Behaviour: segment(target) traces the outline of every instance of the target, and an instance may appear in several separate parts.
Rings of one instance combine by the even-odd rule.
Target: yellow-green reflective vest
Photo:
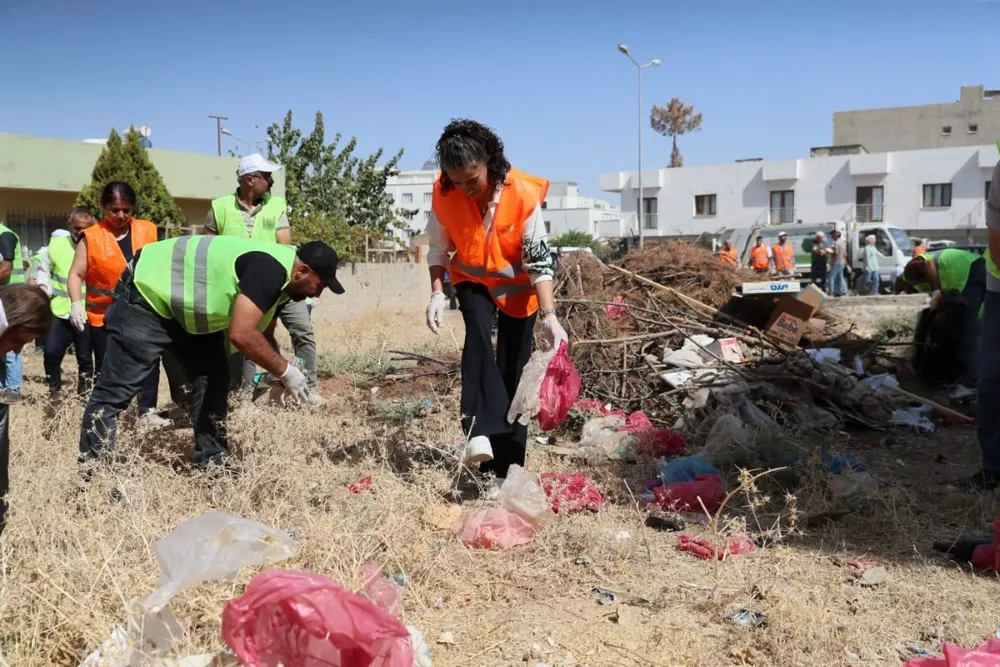
[[[134,282],[140,293],[160,317],[176,320],[188,332],[194,334],[207,334],[228,329],[235,300],[240,293],[235,265],[238,258],[249,252],[263,252],[275,258],[288,272],[283,288],[287,287],[296,256],[296,249],[290,246],[225,236],[208,235],[204,236],[183,236],[153,243],[143,247],[134,270]],[[265,313],[259,327],[262,332],[270,323],[278,306],[287,301],[289,296],[283,295],[281,299]]]
[[[14,257],[12,261],[12,270],[7,284],[14,284],[26,282],[26,278],[23,263],[21,247],[19,236],[3,223],[0,223],[0,235],[8,232],[14,235],[16,240],[15,244]]]
[[[75,253],[75,245],[69,236],[51,237],[48,249],[50,266],[51,310],[56,317],[64,317],[69,314],[71,307],[71,302],[68,292],[68,275]],[[81,299],[85,291],[85,286],[81,284]]]
[[[961,292],[967,284],[972,264],[982,256],[975,252],[952,248],[948,248],[929,253],[924,253],[917,256],[927,261],[935,261],[937,269],[942,292],[955,291]],[[931,287],[926,283],[916,285],[918,291],[929,292]]]
[[[287,205],[285,198],[274,196],[266,197],[260,209],[254,216],[254,220],[252,236],[248,237],[246,222],[243,216],[243,210],[239,203],[235,194],[231,194],[212,200],[212,208],[216,223],[218,234],[222,236],[231,236],[275,243],[277,226],[282,215],[286,212]]]

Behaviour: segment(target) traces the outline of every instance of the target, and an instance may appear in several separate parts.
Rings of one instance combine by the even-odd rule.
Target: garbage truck
[[[717,243],[719,248],[727,241],[731,241],[740,255],[740,266],[747,266],[751,250],[758,235],[762,236],[765,244],[771,246],[777,243],[778,235],[784,231],[795,250],[795,274],[804,285],[810,281],[812,245],[816,232],[823,231],[828,243],[832,242],[831,232],[838,229],[847,243],[847,281],[852,288],[862,273],[864,241],[867,236],[874,234],[879,255],[880,293],[888,293],[892,291],[891,275],[894,269],[905,266],[912,256],[913,246],[908,234],[900,228],[880,222],[839,221],[833,222],[808,224],[796,223],[727,228],[721,230]]]

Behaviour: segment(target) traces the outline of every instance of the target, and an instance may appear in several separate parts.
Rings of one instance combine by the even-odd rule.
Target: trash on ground
[[[912,659],[905,663],[904,667],[1000,667],[1000,639],[994,637],[987,640],[974,649],[964,649],[948,643],[943,643],[942,648],[944,655],[940,657],[920,657]]]
[[[705,538],[696,538],[686,534],[679,537],[678,550],[689,552],[703,559],[712,559],[723,560],[731,556],[744,554],[753,551],[756,547],[752,541],[745,537],[739,537],[731,538],[724,547],[717,547]]]
[[[726,495],[721,476],[717,474],[703,474],[697,476],[694,480],[686,482],[677,482],[661,485],[652,489],[657,503],[663,510],[679,512],[703,512],[714,513],[721,505]]]
[[[369,475],[362,478],[357,482],[349,484],[348,487],[349,492],[353,494],[360,494],[366,492],[371,489],[372,483],[372,476]]]
[[[617,600],[617,595],[608,589],[599,586],[592,588],[591,593],[597,600],[600,605],[609,605],[615,603]]]
[[[738,609],[728,614],[727,618],[735,623],[751,628],[758,628],[767,625],[767,615],[762,612],[743,609]]]
[[[884,585],[888,580],[888,571],[883,567],[878,566],[868,568],[863,571],[858,579],[858,584],[864,587],[872,587]]]
[[[684,530],[686,526],[684,520],[678,517],[666,517],[655,515],[647,515],[644,523],[647,527],[661,531],[678,532]]]
[[[552,510],[545,492],[535,477],[516,464],[511,466],[499,492],[499,507],[477,509],[463,514],[452,524],[452,530],[458,534],[461,541],[468,546],[480,548],[502,550],[528,543],[543,526],[555,520],[555,515]]]
[[[580,473],[563,473],[547,472],[539,475],[539,481],[550,502],[552,511],[556,514],[586,511],[597,512],[604,502],[604,498],[596,484],[588,477]]]

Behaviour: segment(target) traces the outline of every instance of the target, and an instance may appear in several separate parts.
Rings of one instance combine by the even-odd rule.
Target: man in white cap
[[[287,204],[284,198],[272,195],[273,173],[281,169],[280,165],[268,161],[261,155],[256,153],[241,158],[237,171],[238,189],[233,193],[213,200],[204,225],[205,234],[229,235],[292,246],[292,236],[287,214]],[[296,356],[304,362],[306,375],[314,402],[323,401],[316,392],[317,377],[316,347],[311,318],[305,302],[290,301],[281,308],[277,316],[289,333]],[[232,387],[247,386],[253,382],[255,366],[237,353],[230,358]]]

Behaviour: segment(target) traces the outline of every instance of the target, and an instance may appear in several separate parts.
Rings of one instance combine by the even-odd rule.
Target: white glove
[[[931,292],[929,299],[929,306],[932,311],[937,309],[940,305],[942,296],[940,290],[935,290]]]
[[[444,292],[434,291],[431,295],[429,304],[426,311],[426,319],[427,325],[433,333],[438,333],[443,325],[444,321],[444,314],[446,303],[446,298]]]
[[[542,319],[542,325],[552,349],[557,349],[561,343],[568,340],[568,335],[558,320],[554,313],[550,313]]]
[[[86,326],[87,320],[85,309],[83,303],[79,301],[71,302],[71,310],[69,316],[70,324],[80,331],[84,331]]]
[[[285,372],[279,377],[282,384],[291,395],[294,400],[298,402],[303,403],[307,401],[310,392],[305,375],[298,368],[291,364],[287,364]]]

